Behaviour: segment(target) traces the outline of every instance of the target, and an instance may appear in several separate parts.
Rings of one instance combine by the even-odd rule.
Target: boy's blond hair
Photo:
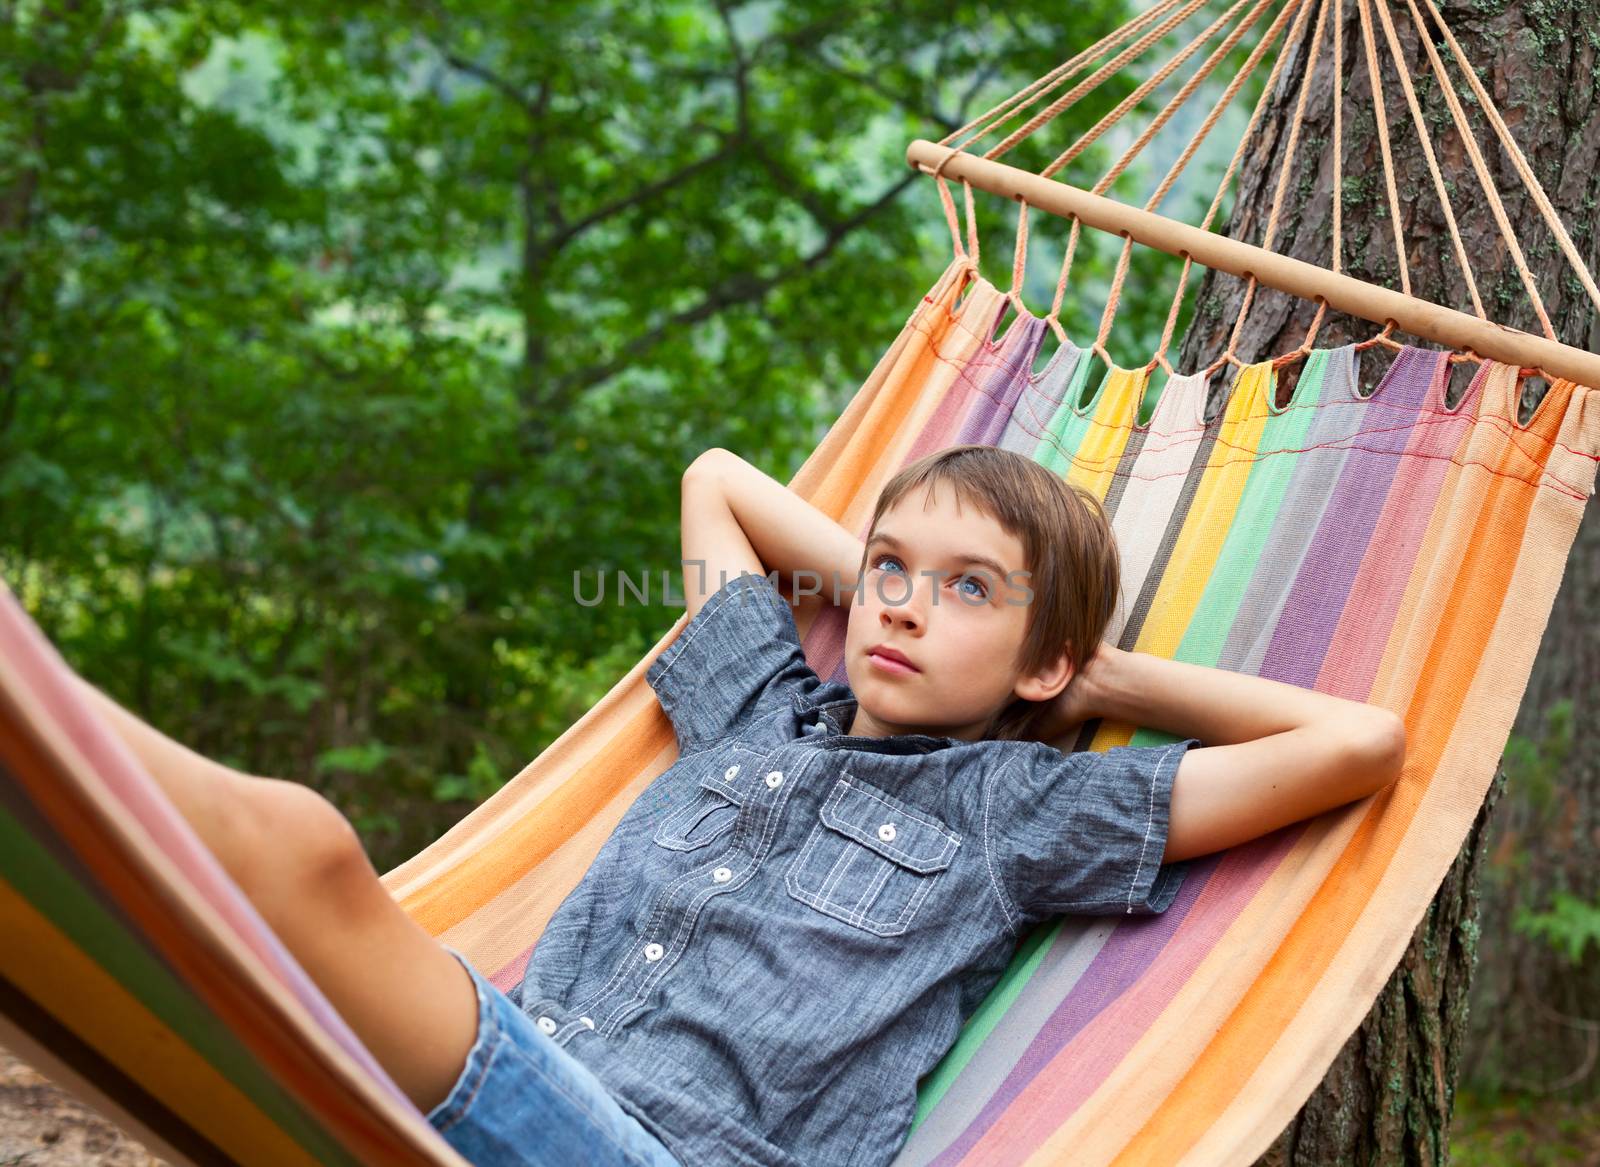
[[[960,501],[970,501],[1021,542],[1028,576],[1018,581],[1033,592],[1015,667],[1028,674],[1039,672],[1065,650],[1077,670],[1099,645],[1114,614],[1120,585],[1120,557],[1105,511],[1096,496],[1021,455],[986,445],[961,445],[940,450],[903,468],[884,486],[876,502],[868,534],[869,541],[884,514],[914,489],[949,482]],[[1050,705],[1018,698],[996,712],[984,737],[1021,740],[1036,737]]]

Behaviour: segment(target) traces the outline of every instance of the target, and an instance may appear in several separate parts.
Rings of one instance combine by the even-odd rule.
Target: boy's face
[[[850,605],[845,651],[847,677],[859,708],[848,733],[865,736],[922,733],[968,740],[981,739],[993,715],[1017,697],[1044,701],[1061,692],[1072,675],[1064,655],[1041,675],[1026,678],[1016,667],[1028,617],[1031,588],[1020,540],[973,505],[962,506],[950,484],[936,482],[927,489],[909,494],[883,515],[868,544],[862,588]],[[895,650],[910,662],[908,666],[894,663],[882,648]]]

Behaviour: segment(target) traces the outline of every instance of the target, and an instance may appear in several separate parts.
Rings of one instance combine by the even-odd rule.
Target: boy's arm
[[[1186,751],[1174,781],[1164,864],[1228,848],[1378,791],[1399,777],[1406,749],[1403,719],[1385,708],[1343,699],[1284,682],[1103,646],[1058,700],[1070,705],[1072,719],[1096,716],[1199,739],[1207,745]]]
[[[800,496],[733,453],[715,447],[698,456],[682,476],[681,534],[684,592],[690,619],[724,582],[745,572],[761,575],[777,570],[783,589],[819,594],[828,602],[843,603],[852,598],[865,547],[861,540]]]

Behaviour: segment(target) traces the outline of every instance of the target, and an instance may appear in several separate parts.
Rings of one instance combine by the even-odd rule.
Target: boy
[[[344,818],[305,786],[241,775],[193,755],[96,693],[94,697],[266,918],[393,1077],[453,1145],[478,1164],[886,1164],[906,1140],[917,1088],[1004,970],[1029,923],[1063,913],[1158,913],[1174,900],[1188,860],[1376,792],[1401,772],[1403,724],[1388,711],[1263,679],[1122,651],[1102,641],[1118,590],[1116,545],[1098,503],[1030,460],[989,446],[957,446],[920,459],[885,485],[865,543],[778,483],[722,449],[702,454],[682,477],[682,539],[689,624],[645,674],[674,725],[681,757],[634,803],[540,937],[521,986],[506,996],[419,929],[386,894]],[[824,682],[806,665],[791,609],[763,572],[850,605],[844,653],[849,686]],[[1193,736],[1170,745],[1065,754],[1049,745],[1097,716]]]

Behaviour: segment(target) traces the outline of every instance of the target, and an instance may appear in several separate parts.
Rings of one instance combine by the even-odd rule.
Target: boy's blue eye
[[[899,561],[894,556],[886,554],[881,554],[874,559],[873,564],[876,567],[886,562],[894,563],[898,565]]]
[[[969,592],[968,595],[987,596],[988,588],[979,577],[970,575],[962,578],[959,583],[963,585],[969,583],[977,584],[978,588],[977,592]]]

